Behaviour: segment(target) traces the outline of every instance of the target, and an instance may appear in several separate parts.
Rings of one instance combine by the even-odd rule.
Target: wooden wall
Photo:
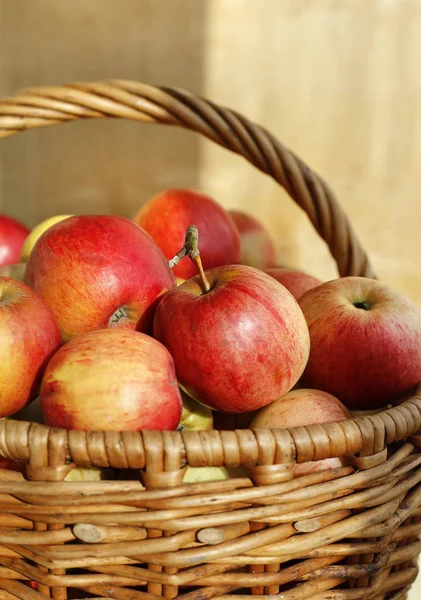
[[[116,2],[101,0],[0,0],[0,96],[27,86],[116,77],[180,86],[232,107],[271,130],[282,141],[329,181],[344,205],[381,278],[413,297],[421,305],[421,237],[419,233],[421,218],[421,0],[120,0]],[[131,216],[152,193],[169,186],[192,186],[212,194],[227,207],[243,207],[261,217],[276,238],[281,262],[288,262],[328,279],[336,273],[324,244],[319,241],[302,213],[274,183],[241,160],[197,136],[160,127],[106,121],[78,123],[30,132],[0,142],[0,208],[32,225],[49,215],[64,212],[112,212]]]

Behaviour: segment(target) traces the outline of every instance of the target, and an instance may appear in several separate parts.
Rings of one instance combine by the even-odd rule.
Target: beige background
[[[413,297],[421,307],[421,206],[421,0],[118,0],[0,0],[0,95],[8,95],[23,87],[116,77],[180,86],[232,107],[268,128],[330,182],[343,204],[382,278]],[[324,245],[317,239],[305,217],[272,182],[238,158],[189,133],[123,122],[84,122],[21,134],[0,142],[0,210],[22,219],[31,226],[45,217],[62,212],[110,212],[131,216],[151,194],[170,186],[193,186],[213,195],[227,207],[243,207],[261,218],[276,238],[280,261],[301,267],[323,278],[335,276],[334,267]]]

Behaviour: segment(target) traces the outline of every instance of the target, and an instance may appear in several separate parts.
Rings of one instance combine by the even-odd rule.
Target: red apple
[[[124,327],[149,332],[158,298],[169,289],[175,287],[174,277],[161,251],[148,234],[133,222],[122,217],[106,215],[74,216],[58,222],[44,232],[36,243],[29,256],[24,279],[50,306],[58,321],[65,341],[78,334],[106,327]]]
[[[34,580],[26,580],[22,581],[23,584],[33,589],[33,590],[37,590],[37,582]]]
[[[148,232],[162,250],[169,261],[174,257],[183,244],[187,227],[193,223],[200,230],[200,249],[202,262],[205,269],[226,264],[240,262],[240,239],[238,231],[230,215],[214,200],[208,196],[189,189],[169,189],[150,199],[140,210],[135,217],[134,221]],[[175,274],[178,278],[188,279],[196,273],[195,266],[186,260],[181,262],[173,268]]]
[[[261,409],[251,422],[250,429],[285,429],[314,424],[320,424],[343,420],[351,417],[349,410],[335,397],[323,391],[312,389],[300,389],[291,391],[268,406]],[[295,469],[295,475],[302,475],[327,469],[337,468],[343,466],[343,458],[330,458],[322,460],[298,464]]]
[[[292,388],[303,372],[309,354],[309,337],[304,317],[295,299],[283,286],[261,271],[246,265],[229,265],[206,270],[205,277],[210,291],[205,291],[203,281],[197,276],[185,282],[165,295],[159,305],[154,319],[154,334],[168,349],[173,357],[180,385],[194,398],[211,408],[228,412],[248,412],[274,401]]]
[[[103,329],[75,337],[60,348],[48,364],[42,380],[41,391],[41,408],[45,423],[52,426],[83,430],[176,430],[181,418],[182,402],[172,358],[166,348],[156,340],[146,335],[132,330],[118,329]]]
[[[0,266],[19,262],[21,250],[25,240],[29,233],[29,229],[20,222],[5,215],[0,214]]]
[[[315,277],[299,270],[283,267],[274,267],[276,268],[265,269],[265,272],[273,277],[288,289],[295,299],[299,300],[303,294],[314,287],[319,285],[323,282]]]
[[[18,411],[37,395],[42,374],[46,364],[50,357],[61,346],[61,337],[58,325],[51,311],[41,298],[23,283],[7,277],[0,277],[0,417],[8,416]]]
[[[230,210],[229,213],[233,219],[240,233],[241,254],[240,262],[247,265],[262,269],[273,267],[276,263],[276,250],[272,239],[269,233],[263,225],[256,219],[247,213],[237,210]]]
[[[396,401],[416,385],[421,379],[421,312],[411,300],[396,290],[376,280],[358,277],[346,277],[324,283],[308,291],[299,301],[309,327],[311,343],[310,357],[302,380],[304,385],[324,390],[340,398],[350,409],[363,410],[372,410]]]
[[[181,417],[178,429],[181,430],[196,430],[196,431],[213,429],[213,411],[193,399],[184,392],[184,390],[180,390],[183,404]]]

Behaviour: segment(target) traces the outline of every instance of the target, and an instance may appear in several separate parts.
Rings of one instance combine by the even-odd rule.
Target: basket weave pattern
[[[0,420],[0,456],[27,461],[25,475],[0,469],[0,600],[89,597],[128,600],[158,600],[163,597],[202,600],[251,597],[302,600],[404,599],[417,574],[416,560],[421,549],[418,535],[421,531],[421,387],[408,401],[392,409],[335,423],[282,430],[177,432],[88,432],[59,430],[36,424],[9,420]],[[244,158],[280,183],[308,216],[336,260],[339,274],[374,277],[373,269],[346,217],[326,183],[265,130],[236,113],[182,91],[121,80],[27,90],[0,102],[0,138],[28,129],[84,118],[120,117],[144,122],[179,126],[197,132]],[[186,465],[244,467],[244,476],[208,483],[182,484]],[[64,482],[65,476],[77,465],[127,470],[120,480],[92,482]],[[295,464],[332,457],[345,457],[346,467],[294,478]],[[26,580],[37,581],[37,591],[26,586]]]

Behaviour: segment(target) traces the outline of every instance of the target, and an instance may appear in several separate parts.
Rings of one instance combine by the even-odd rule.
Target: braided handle
[[[152,86],[125,80],[111,80],[97,83],[76,83],[60,86],[29,89],[9,98],[0,100],[0,137],[5,137],[27,129],[85,118],[119,117],[149,123],[174,125],[200,133],[221,146],[242,156],[260,170],[278,182],[307,214],[313,226],[327,244],[337,265],[340,276],[353,275],[371,277],[375,276],[367,256],[360,244],[347,218],[327,184],[303,162],[266,130],[233,111],[178,89]]]

